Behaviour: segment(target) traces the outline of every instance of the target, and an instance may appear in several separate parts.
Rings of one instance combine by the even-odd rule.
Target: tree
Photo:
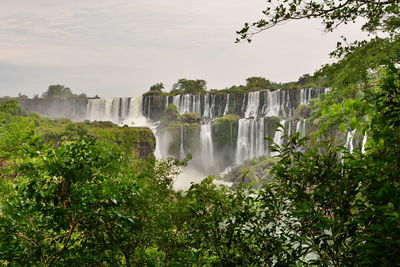
[[[302,75],[300,78],[299,76],[298,83],[298,84],[303,85],[307,84],[311,79],[311,78],[310,74],[306,74]]]
[[[158,93],[163,91],[162,90],[164,89],[164,87],[163,83],[159,82],[161,83],[157,83],[151,86],[149,91],[152,92]]]
[[[266,17],[250,24],[246,23],[242,29],[236,32],[239,36],[236,41],[245,40],[250,42],[253,36],[258,33],[271,28],[288,21],[292,21],[317,18],[322,19],[325,31],[332,31],[342,24],[346,24],[360,18],[364,21],[361,29],[370,33],[375,33],[381,31],[387,32],[393,36],[399,33],[400,25],[400,0],[337,0],[339,1],[323,0],[319,1],[315,0],[293,0],[277,1],[278,3],[272,3],[272,0],[268,0],[268,7],[262,12]]]
[[[64,85],[59,85],[50,85],[48,89],[45,93],[42,94],[43,97],[64,97],[73,96],[73,94],[70,89]]]
[[[142,95],[147,96],[155,96],[159,95],[158,96],[163,94],[162,89],[163,91],[164,87],[163,83],[160,82],[155,84],[150,87],[149,91]]]
[[[206,91],[206,81],[197,79],[198,80],[190,80],[182,78],[183,79],[180,79],[174,84],[172,88],[171,93],[181,92],[187,94],[193,94],[200,93]]]
[[[262,77],[250,77],[246,79],[246,86],[247,90],[258,90],[265,89],[269,86],[271,85],[271,81]]]

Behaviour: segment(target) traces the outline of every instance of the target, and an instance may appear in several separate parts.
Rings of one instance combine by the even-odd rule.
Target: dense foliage
[[[71,89],[63,85],[50,85],[47,91],[42,94],[43,97],[68,97],[73,96]]]
[[[205,92],[207,88],[206,85],[207,84],[205,80],[199,80],[201,79],[193,80],[187,79],[181,78],[183,79],[180,79],[172,86],[171,93],[192,94],[200,93]]]
[[[397,265],[400,230],[400,188],[399,184],[400,108],[400,72],[393,64],[382,70],[382,77],[376,87],[359,100],[363,109],[370,110],[363,126],[368,132],[369,139],[366,153],[357,150],[352,154],[323,140],[316,149],[305,149],[307,139],[297,136],[283,136],[290,141],[281,147],[275,147],[280,154],[276,164],[271,166],[268,177],[273,179],[259,188],[240,186],[233,190],[213,184],[211,177],[193,186],[185,193],[173,191],[172,187],[174,178],[185,161],[172,160],[142,162],[141,167],[132,161],[117,144],[86,133],[52,138],[60,141],[47,145],[35,127],[35,117],[25,115],[14,102],[1,103],[1,167],[0,260],[3,265],[66,265],[187,266],[196,265],[239,266],[260,265],[267,266],[310,265],[333,266],[352,265]],[[254,162],[256,169],[262,169],[260,162]]]

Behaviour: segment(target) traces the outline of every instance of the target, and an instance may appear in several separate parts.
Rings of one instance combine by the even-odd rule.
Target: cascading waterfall
[[[287,142],[287,138],[283,138],[283,132],[273,130],[275,119],[269,117],[280,117],[280,123],[284,125],[289,134],[299,132],[301,137],[306,136],[306,120],[296,121],[292,119],[296,108],[300,104],[308,104],[312,98],[317,97],[324,93],[325,89],[306,88],[301,90],[288,90],[284,89],[272,90],[267,89],[253,92],[220,94],[212,92],[203,94],[189,94],[170,96],[166,96],[162,99],[143,100],[145,115],[149,117],[150,111],[156,120],[162,116],[162,110],[166,109],[169,103],[174,104],[181,115],[191,112],[199,113],[201,119],[200,125],[192,125],[188,128],[187,122],[181,125],[180,132],[174,132],[165,128],[160,132],[165,138],[158,137],[159,142],[167,142],[171,145],[171,138],[177,139],[175,143],[180,146],[173,149],[167,145],[163,145],[163,156],[169,156],[168,151],[178,157],[183,158],[185,153],[192,153],[196,168],[205,169],[208,173],[226,168],[230,164],[240,164],[247,160],[263,155],[273,156],[277,153],[270,154],[269,143],[264,137],[271,137],[277,145]],[[218,122],[220,116],[231,114],[240,117],[237,123],[233,117],[230,130],[236,129],[229,134],[224,133],[230,129],[215,125],[223,125],[232,118],[225,118]],[[199,138],[192,138],[192,134],[199,134]],[[154,105],[149,108],[149,104]]]
[[[172,103],[177,107],[178,111],[181,115],[186,113],[193,112],[200,114],[201,114],[201,95],[198,95],[186,94],[184,95],[176,95],[172,97]],[[167,101],[168,104],[168,97],[166,97]]]
[[[305,104],[305,105],[309,104],[311,99],[320,97],[321,94],[326,94],[332,89],[330,88],[321,88],[317,89],[313,88],[305,88],[300,90],[300,104]]]
[[[128,102],[126,98],[108,98],[104,99],[89,99],[87,109],[87,116],[90,121],[99,120],[107,121],[111,121],[115,123],[119,123],[123,115],[125,115],[127,108],[126,106]]]
[[[150,129],[154,128],[152,124],[149,123],[147,119],[143,116],[142,109],[142,97],[139,97],[135,98],[131,98],[129,99],[129,103],[127,111],[122,119],[122,124],[132,126],[144,126],[152,128]]]
[[[246,126],[246,119],[241,119],[239,120],[238,129],[238,136],[236,150],[236,164],[239,164],[245,161],[249,156],[249,152],[248,131],[249,130]]]
[[[204,111],[202,115],[202,117],[212,119],[215,117],[216,99],[216,95],[214,94],[206,94],[204,97],[204,103],[205,103],[204,107]]]
[[[226,104],[224,110],[223,115],[226,115],[229,111],[230,98],[230,94],[227,94]]]
[[[354,137],[354,133],[355,135],[356,130],[352,130],[354,131],[348,131],[346,139],[345,147],[349,150],[350,153],[352,153],[354,148],[353,143]]]
[[[273,140],[273,142],[279,146],[281,146],[282,145],[284,140],[283,141],[284,129],[280,128],[276,130],[275,133]],[[275,156],[279,154],[277,152],[273,152],[269,154],[272,156]],[[285,120],[281,120],[280,123],[283,126],[285,126]]]
[[[184,145],[183,127],[182,125],[180,128],[180,157],[181,159],[185,158]]]
[[[89,99],[87,107],[87,119],[91,121],[110,121],[116,124],[121,125],[125,124],[132,125],[148,126],[147,120],[142,114],[142,97],[134,98],[125,97],[123,98],[116,98],[94,99]]]
[[[365,153],[366,145],[368,138],[369,137],[365,134],[363,137],[362,144],[362,153],[364,154]]]
[[[296,127],[296,133],[297,131],[300,135],[300,137],[305,137],[306,135],[306,122],[305,120],[301,120],[297,122]]]
[[[210,166],[214,164],[214,149],[212,137],[212,125],[210,124],[202,124],[200,130],[201,150],[202,159],[203,163],[203,166],[206,170],[207,166]]]
[[[252,92],[248,93],[247,104],[246,110],[245,113],[245,118],[256,117],[258,116],[258,111],[260,104],[260,91],[255,91],[257,92]]]
[[[286,90],[282,90],[270,91],[268,89],[264,95],[264,105],[262,109],[262,114],[263,112],[264,116],[268,116],[285,117],[291,114],[286,114],[284,106],[286,102],[281,100],[286,99]]]
[[[244,118],[239,120],[238,129],[238,136],[236,148],[236,164],[244,163],[244,161],[261,155],[268,154],[268,142],[264,139],[267,135],[265,125],[265,118],[252,119],[248,119]]]
[[[300,104],[305,104],[305,105],[309,103],[309,101],[311,98],[312,88],[303,88],[305,89],[301,89],[300,94]]]

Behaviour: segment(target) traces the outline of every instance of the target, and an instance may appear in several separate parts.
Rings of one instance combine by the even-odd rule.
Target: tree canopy
[[[246,79],[246,87],[248,90],[261,89],[267,89],[271,84],[270,80],[267,79],[262,77],[250,77]]]
[[[262,11],[265,17],[252,23],[245,23],[244,27],[236,33],[239,35],[236,41],[245,40],[251,42],[253,35],[276,26],[288,21],[293,21],[307,19],[321,19],[324,26],[325,31],[332,31],[342,24],[346,24],[350,22],[354,22],[358,19],[362,19],[362,30],[372,33],[383,31],[393,35],[399,34],[400,24],[400,0],[339,0],[335,1],[327,0],[293,0],[277,1],[267,0],[268,4],[265,10]]]
[[[206,84],[207,84],[205,80],[197,79],[198,80],[193,80],[182,78],[177,81],[172,87],[171,93],[178,92],[176,91],[180,91],[183,93],[188,93],[186,94],[192,93],[194,94],[203,92],[207,90]]]
[[[61,85],[57,84],[58,85],[50,85],[47,91],[42,94],[43,97],[64,97],[73,96],[73,94],[70,88],[66,87],[65,85]]]
[[[158,83],[157,83],[151,86],[149,91],[152,92],[159,93],[157,92],[162,92],[162,91],[164,88],[164,86],[162,82]]]

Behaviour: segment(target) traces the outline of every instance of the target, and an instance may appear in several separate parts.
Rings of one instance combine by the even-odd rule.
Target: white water
[[[297,122],[296,127],[296,132],[300,133],[300,137],[305,137],[306,135],[306,122],[305,120],[301,120]]]
[[[110,121],[119,124],[122,116],[126,115],[126,104],[128,101],[127,99],[119,98],[107,98],[105,99],[89,99],[87,109],[87,118],[91,121],[99,120],[106,121]]]
[[[260,104],[260,91],[255,91],[257,92],[252,92],[248,93],[247,103],[247,107],[245,113],[245,118],[257,117],[258,115],[258,111]]]
[[[348,131],[346,139],[345,147],[349,150],[350,153],[352,153],[354,149],[353,143],[354,135],[356,131],[357,130],[352,130],[354,131]]]
[[[180,159],[184,159],[185,158],[184,145],[183,127],[182,125],[180,128]]]
[[[280,128],[276,130],[275,133],[273,140],[274,143],[280,146],[284,143],[283,142],[284,129]],[[275,156],[279,154],[276,152],[271,152],[270,154],[271,156]],[[283,126],[285,126],[285,121],[283,120],[281,120],[280,123]]]
[[[129,126],[143,126],[148,127],[152,124],[143,116],[142,111],[142,97],[132,98],[125,97],[123,98],[116,98],[94,99],[89,99],[87,107],[86,118],[90,121],[110,121],[116,124],[121,126],[125,124]]]
[[[204,169],[207,169],[207,166],[211,166],[215,164],[214,159],[214,150],[212,136],[212,128],[211,124],[202,124],[201,127],[200,131],[201,147],[202,151],[201,152],[203,164]]]
[[[285,107],[286,107],[290,104],[282,100],[287,100],[286,97],[286,90],[277,90],[275,91],[267,91],[265,95],[264,96],[264,103],[265,103],[262,109],[262,113],[269,117],[273,116],[280,117],[285,117],[291,114],[286,114]]]
[[[214,118],[215,114],[215,105],[216,95],[214,94],[206,94],[204,97],[204,103],[205,103],[204,107],[204,111],[202,115],[202,117],[206,118],[210,118],[210,119]]]
[[[267,135],[265,127],[265,118],[260,118],[258,119],[240,119],[238,127],[238,136],[236,148],[236,164],[240,164],[245,161],[261,155],[268,154],[268,143],[265,139]]]
[[[362,152],[364,155],[366,147],[366,143],[368,139],[368,136],[366,134],[363,136],[362,145]]]
[[[226,103],[224,110],[223,115],[226,115],[229,111],[230,98],[230,94],[227,94],[227,98]]]

